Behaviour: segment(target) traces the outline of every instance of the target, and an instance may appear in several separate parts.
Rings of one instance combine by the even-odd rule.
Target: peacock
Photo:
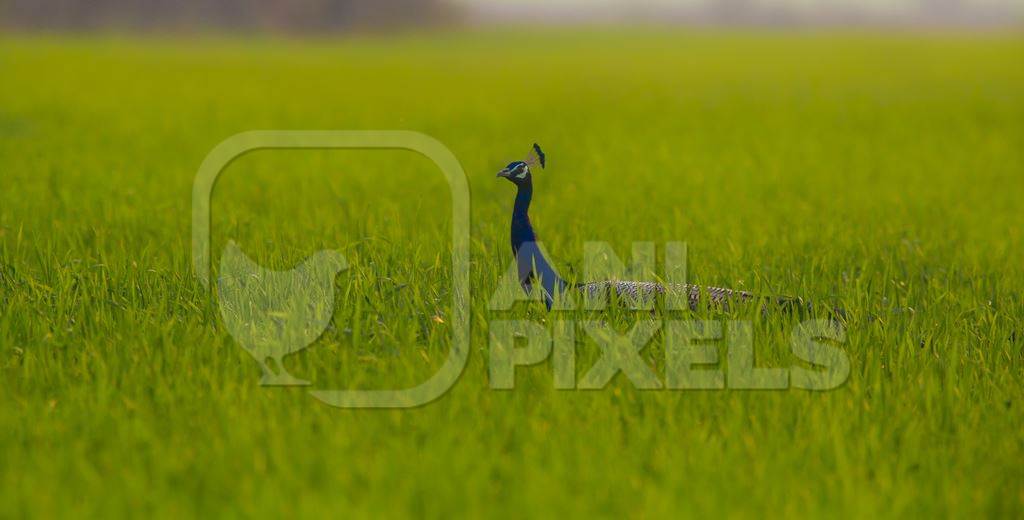
[[[546,155],[536,142],[525,160],[511,162],[497,173],[497,177],[509,180],[518,188],[513,207],[511,223],[511,246],[517,266],[519,284],[530,295],[538,283],[548,311],[553,306],[555,295],[575,291],[585,298],[609,301],[613,298],[647,301],[667,293],[671,293],[686,297],[691,310],[695,310],[702,305],[702,297],[708,300],[703,304],[727,308],[732,304],[759,300],[775,303],[785,307],[804,307],[802,299],[789,297],[761,298],[749,292],[716,287],[705,287],[689,284],[664,284],[652,282],[624,281],[603,281],[576,283],[566,281],[555,270],[537,245],[538,241],[528,213],[533,194],[532,172],[530,167],[539,164],[542,168],[546,168]]]

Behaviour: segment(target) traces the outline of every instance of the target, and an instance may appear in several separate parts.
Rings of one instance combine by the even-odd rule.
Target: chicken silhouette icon
[[[226,328],[232,336],[257,362],[262,370],[261,386],[293,386],[311,384],[290,374],[283,365],[283,358],[308,347],[319,338],[329,325],[334,309],[334,280],[337,274],[348,267],[345,258],[338,251],[327,250],[316,252],[291,271],[276,271],[263,268],[247,256],[233,241],[229,241],[221,258],[218,281],[219,308]],[[268,360],[273,360],[277,370],[272,370]]]

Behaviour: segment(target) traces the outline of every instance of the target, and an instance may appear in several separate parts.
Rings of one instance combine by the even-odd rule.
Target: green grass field
[[[236,516],[302,514],[519,517],[594,514],[605,516],[1019,516],[1024,513],[1024,212],[1024,38],[1020,34],[689,32],[597,29],[468,33],[301,41],[296,40],[0,37],[0,367],[0,517],[129,514]],[[466,172],[472,197],[470,360],[455,388],[431,404],[410,410],[346,410],[325,406],[301,388],[262,388],[257,364],[225,332],[214,293],[202,288],[191,266],[191,188],[196,169],[215,144],[238,132],[256,129],[410,129],[432,135],[452,149]],[[625,257],[634,241],[686,241],[690,280],[770,294],[796,294],[845,308],[849,381],[833,391],[640,391],[621,375],[602,391],[554,390],[550,363],[519,369],[514,391],[490,390],[488,379],[489,322],[515,318],[549,325],[555,318],[535,304],[507,312],[488,311],[488,301],[509,261],[508,222],[514,188],[493,174],[538,141],[551,161],[537,176],[532,218],[560,270],[579,274],[585,241],[606,241]],[[428,378],[449,353],[451,201],[442,176],[427,159],[405,151],[266,151],[243,156],[227,168],[213,198],[213,264],[229,239],[266,267],[287,270],[317,250],[335,247],[351,264],[337,279],[334,324],[313,347],[287,358],[288,369],[320,388],[400,388]],[[796,364],[786,343],[797,318],[753,316],[758,364],[780,367]],[[649,315],[615,311],[605,318],[621,330]],[[579,343],[578,372],[598,358],[595,345]],[[643,355],[663,374],[663,347],[656,341]]]

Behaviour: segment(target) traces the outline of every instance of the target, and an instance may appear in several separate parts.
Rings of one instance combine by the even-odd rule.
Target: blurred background
[[[1024,12],[1024,0],[599,0],[257,0],[10,0],[0,3],[0,23],[11,29],[56,31],[127,30],[276,32],[291,33],[328,33],[357,30],[374,30],[430,26],[460,26],[514,22],[552,24],[624,22],[716,26],[912,26],[939,27],[998,27],[1018,24]]]

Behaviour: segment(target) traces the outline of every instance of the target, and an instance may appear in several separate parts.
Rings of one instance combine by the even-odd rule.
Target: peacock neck
[[[519,250],[523,243],[536,241],[536,236],[529,218],[528,212],[530,204],[532,200],[533,191],[532,182],[528,181],[526,183],[518,185],[518,190],[513,209],[511,232],[512,247],[514,252]]]
[[[562,279],[544,256],[537,243],[537,238],[528,215],[528,211],[533,193],[532,182],[528,180],[518,186],[518,190],[514,205],[511,226],[511,244],[516,261],[520,284],[526,292],[530,293],[532,287],[535,282],[539,283],[543,289],[544,301],[548,309],[552,307],[554,295],[565,290],[567,283]]]

